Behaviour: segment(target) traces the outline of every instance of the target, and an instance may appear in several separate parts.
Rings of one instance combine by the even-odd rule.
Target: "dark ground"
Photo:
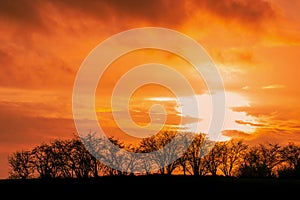
[[[240,197],[237,199],[247,199],[251,197],[259,198],[263,196],[270,198],[273,197],[293,197],[293,199],[299,199],[300,195],[300,179],[245,179],[218,177],[206,177],[178,176],[174,175],[170,176],[140,176],[132,177],[128,176],[120,177],[100,177],[96,179],[92,178],[88,179],[56,179],[46,180],[38,179],[16,180],[0,180],[0,194],[7,195],[11,198],[18,197],[33,199],[37,197],[39,199],[43,198],[47,199],[66,196],[67,197],[81,197],[97,199],[102,199],[110,197],[115,198],[122,197],[125,199],[132,199],[136,198],[141,199],[158,198],[156,199],[167,198],[169,199],[184,196],[186,200],[192,198],[197,199],[207,196],[212,198],[220,194],[224,198]],[[195,196],[200,198],[194,198]]]

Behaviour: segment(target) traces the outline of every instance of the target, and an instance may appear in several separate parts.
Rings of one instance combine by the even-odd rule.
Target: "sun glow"
[[[256,123],[255,119],[248,115],[244,112],[236,112],[231,109],[237,107],[242,107],[249,106],[249,101],[244,97],[236,93],[230,92],[225,92],[226,101],[225,106],[225,114],[224,119],[223,126],[222,130],[236,130],[251,134],[255,131],[255,126],[250,125]],[[212,111],[213,107],[210,94],[204,94],[198,95],[196,97],[198,103],[198,107],[199,111],[195,108],[190,105],[191,97],[184,97],[181,103],[181,108],[185,107],[187,115],[182,117],[188,117],[198,119],[198,121],[193,123],[187,123],[186,126],[188,131],[194,132],[198,130],[205,133],[209,131],[212,118]],[[219,140],[227,140],[231,138],[226,136],[221,135]],[[218,95],[217,93],[212,95]]]
[[[212,115],[213,111],[212,96],[208,92],[203,94],[194,96],[187,96],[175,98],[176,97],[152,97],[145,99],[152,102],[156,102],[159,104],[163,102],[166,106],[166,103],[172,103],[177,106],[175,108],[177,115],[181,117],[181,129],[191,132],[196,132],[209,133],[211,126],[213,117]],[[225,114],[223,120],[223,124],[222,128],[219,132],[226,131],[237,131],[242,132],[247,134],[251,134],[255,132],[258,123],[255,118],[249,115],[245,112],[239,112],[234,110],[233,108],[244,107],[250,107],[250,101],[244,96],[240,94],[232,92],[225,92]],[[219,141],[229,140],[231,137],[223,135],[220,132]],[[215,97],[218,98],[219,93],[214,93]],[[197,108],[193,102],[196,99]],[[175,101],[178,104],[174,104]]]

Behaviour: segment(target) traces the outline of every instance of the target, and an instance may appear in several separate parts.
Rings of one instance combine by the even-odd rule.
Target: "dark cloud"
[[[244,23],[256,24],[257,25],[263,21],[267,19],[273,19],[276,15],[270,3],[263,0],[220,0],[216,1],[207,0],[203,1],[194,1],[198,7],[203,8],[208,11],[217,16],[225,20],[234,20],[243,23],[245,26],[249,25]]]
[[[66,61],[58,55],[50,54],[52,55],[44,55],[40,53],[33,48],[32,47],[32,51],[24,52],[22,45],[16,47],[12,47],[4,45],[0,47],[0,61],[1,65],[0,70],[0,85],[6,87],[34,88],[43,88],[47,85],[49,89],[54,87],[56,88],[65,86],[70,87],[74,78],[75,70],[71,68],[70,61]]]
[[[112,20],[121,26],[123,26],[122,22],[127,20],[152,22],[157,24],[164,23],[168,25],[178,25],[182,23],[186,16],[185,7],[185,1],[177,0],[168,1],[158,0],[142,0],[144,1],[134,0],[125,1],[119,0],[95,1],[71,0],[67,0],[63,1],[57,0],[59,1],[52,1],[53,5],[61,9],[69,11],[74,12],[74,11],[80,14],[78,17],[92,17],[102,21],[107,22]]]
[[[31,27],[40,28],[44,26],[42,19],[42,13],[45,13],[45,10],[41,9],[39,9],[39,5],[38,7],[39,2],[34,0],[30,1],[22,0],[15,1],[5,0],[1,0],[0,3],[0,18],[8,23],[7,24],[7,25],[11,25],[11,23],[15,24],[15,23],[24,25],[28,28]]]
[[[174,24],[178,25],[187,17],[185,7],[185,1],[179,0],[164,1],[160,0],[143,0],[145,1],[134,0],[126,1],[118,0],[107,1],[116,11],[120,13],[120,17],[132,14],[132,16],[137,18],[141,17],[147,20],[154,22],[163,22],[167,24]]]
[[[6,65],[12,62],[12,56],[6,52],[4,50],[0,49],[0,63],[2,64],[2,68],[5,67],[6,67]]]
[[[273,19],[277,15],[272,8],[271,4],[262,0],[247,0],[243,1],[237,0],[226,0],[214,1],[208,0],[200,1],[190,0],[192,1],[172,0],[142,0],[144,1],[134,0],[125,1],[119,0],[104,0],[98,1],[92,0],[88,1],[78,0],[62,0],[42,1],[34,0],[30,1],[22,0],[18,1],[0,0],[1,5],[0,10],[0,19],[6,22],[6,26],[11,26],[11,24],[16,24],[20,27],[25,28],[23,31],[29,30],[33,27],[52,33],[61,23],[66,24],[71,20],[76,20],[80,23],[92,18],[101,23],[107,24],[109,29],[118,29],[139,24],[157,26],[163,26],[172,28],[179,27],[190,17],[197,12],[211,13],[223,21],[235,21],[240,23],[244,26],[261,24],[264,20]],[[61,17],[55,18],[58,13]]]
[[[175,26],[181,25],[186,20],[188,16],[191,16],[198,11],[207,13],[208,12],[216,16],[225,21],[235,21],[241,23],[245,26],[252,25],[258,25],[265,20],[274,19],[276,13],[269,2],[261,0],[223,0],[215,1],[207,0],[201,1],[193,0],[189,1],[175,0],[143,0],[145,1],[133,0],[125,1],[119,0],[97,1],[69,0],[61,1],[51,1],[54,5],[61,9],[75,11],[82,14],[86,17],[93,17],[102,20],[109,20],[113,19],[116,21],[124,22],[124,20],[145,21],[152,23],[156,25]],[[121,22],[119,25],[122,26]]]
[[[9,56],[6,52],[0,49],[0,59],[1,63],[5,61]]]

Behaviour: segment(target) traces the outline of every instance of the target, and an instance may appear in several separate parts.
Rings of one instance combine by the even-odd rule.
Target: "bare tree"
[[[59,169],[57,167],[54,162],[53,154],[51,145],[44,143],[40,145],[35,147],[32,151],[33,161],[34,168],[39,175],[40,178],[55,178],[57,175]]]
[[[220,145],[218,145],[220,153],[221,158],[221,162],[219,168],[222,173],[226,176],[233,176],[236,171],[240,165],[246,153],[246,151],[248,147],[249,146],[245,144],[240,140],[231,139],[231,140],[225,142],[221,142]]]
[[[298,168],[296,167],[300,165],[300,147],[299,147],[292,143],[289,143],[287,146],[283,147],[281,151],[280,150],[282,161],[285,162],[293,169]]]
[[[22,150],[23,151],[18,151],[9,156],[8,159],[10,169],[9,173],[9,177],[12,178],[17,178],[26,179],[31,177],[33,173],[32,166],[31,158],[31,154],[30,151],[26,151]]]
[[[208,173],[205,168],[205,163],[203,159],[203,158],[211,149],[213,145],[213,142],[208,140],[207,135],[202,133],[195,135],[194,139],[187,150],[184,155],[185,159],[185,162],[187,162],[187,164],[185,167],[187,171],[191,174],[195,176],[202,175],[204,175]]]
[[[177,161],[179,164],[180,169],[179,169],[183,174],[184,175],[190,175],[191,173],[189,160],[190,158],[190,154],[191,149],[193,146],[190,139],[192,136],[192,142],[196,142],[193,140],[197,140],[193,137],[197,136],[197,134],[190,132],[186,132],[184,137],[182,137],[182,141],[181,142],[184,148],[187,148],[183,155],[180,157],[179,158]],[[185,137],[187,136],[189,136],[190,137]]]
[[[179,165],[180,164],[178,158],[182,156],[183,156],[184,151],[181,155],[181,150],[185,148],[183,145],[185,144],[181,140],[187,136],[183,134],[175,131],[164,131],[160,132],[155,135],[147,138],[145,138],[140,142],[139,146],[142,150],[142,152],[152,152],[152,158],[150,158],[156,166],[158,166],[160,175],[161,174],[166,174],[171,175],[172,173]]]
[[[84,138],[74,137],[76,138],[65,140],[54,140],[49,143],[43,143],[35,147],[30,151],[17,151],[8,157],[9,167],[9,177],[12,178],[24,179],[33,177],[46,178],[56,178],[60,177],[65,178],[71,177],[76,178],[83,178],[96,177],[100,175],[133,175],[137,171],[144,171],[148,174],[155,173],[166,174],[170,175],[176,172],[197,176],[201,176],[209,174],[216,175],[220,172],[227,176],[250,177],[282,177],[287,175],[295,177],[300,177],[300,148],[292,143],[282,147],[277,144],[259,144],[250,148],[240,140],[232,140],[224,142],[215,142],[208,139],[206,134],[184,133],[172,131],[163,131],[153,136],[142,139],[138,145],[126,145],[119,140],[112,137],[108,138],[97,138],[96,135],[91,134]],[[144,153],[145,157],[151,155],[145,159],[138,157]],[[153,171],[153,166],[156,166],[157,171]],[[131,152],[134,154],[127,154]]]
[[[278,170],[278,176],[281,177],[293,177],[295,178],[300,177],[300,147],[297,146],[293,143],[289,143],[289,144],[281,149],[281,155],[282,163]]]
[[[69,157],[71,164],[71,170],[76,174],[74,175],[78,178],[87,178],[91,176],[95,173],[95,166],[94,162],[95,160],[93,156],[85,147],[83,143],[79,140],[77,139],[73,139],[71,143],[69,149],[70,147]]]
[[[216,142],[213,148],[210,150],[208,154],[203,157],[204,162],[205,164],[205,168],[210,172],[212,176],[217,176],[217,173],[218,169],[222,162],[221,157],[221,151],[223,147],[224,146],[220,143]]]
[[[239,169],[239,173],[238,176],[257,177],[273,177],[276,175],[274,171],[275,168],[282,162],[281,159],[280,149],[281,147],[277,144],[268,144],[267,147],[262,144],[257,145],[259,146],[251,147],[250,149],[245,156],[243,161]]]

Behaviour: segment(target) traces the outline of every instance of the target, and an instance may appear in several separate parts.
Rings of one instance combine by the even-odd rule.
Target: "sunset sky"
[[[40,1],[36,0],[20,1],[1,0],[0,13],[0,145],[0,178],[7,178],[8,174],[7,156],[18,150],[27,149],[55,138],[69,138],[78,133],[74,124],[72,109],[72,92],[77,73],[83,61],[97,45],[114,34],[134,28],[151,27],[161,27],[178,31],[194,39],[203,47],[214,62],[220,73],[224,83],[226,99],[225,118],[221,139],[241,138],[250,144],[269,142],[283,144],[290,142],[300,145],[300,88],[300,0],[221,0],[217,1],[207,0],[164,0],[124,1],[118,0],[96,1],[64,0]],[[129,102],[129,110],[134,121],[142,126],[150,122],[148,112],[153,104],[163,105],[167,114],[165,128],[178,128],[182,119],[182,126],[190,130],[197,123],[205,133],[209,124],[209,113],[210,98],[204,81],[185,60],[167,52],[152,50],[148,50],[133,52],[123,56],[111,64],[99,82],[101,87],[97,88],[95,105],[99,123],[107,133],[124,140],[133,139],[120,131],[113,119],[112,110],[117,109],[122,116],[123,108],[111,108],[110,103],[112,91],[120,77],[134,66],[154,62],[172,66],[186,77],[195,88],[195,96],[201,109],[200,116],[194,113],[194,108],[188,108],[190,114],[182,117],[174,94],[165,88],[157,85],[146,85],[136,90]],[[156,119],[164,118],[164,114],[152,107]],[[181,106],[189,106],[189,99],[187,95]],[[168,73],[157,74],[163,79],[168,79]],[[143,79],[150,74],[140,74],[137,78]],[[124,116],[125,127],[127,120]]]

